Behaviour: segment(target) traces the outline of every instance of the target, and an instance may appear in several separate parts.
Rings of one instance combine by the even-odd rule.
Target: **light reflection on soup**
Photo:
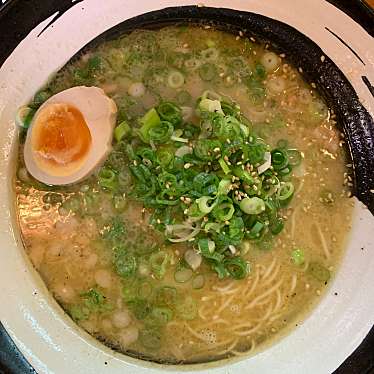
[[[36,95],[33,105],[37,106],[49,96],[69,87],[80,85],[94,85],[102,88],[116,102],[119,109],[118,124],[125,120],[134,129],[139,127],[138,119],[161,101],[170,101],[182,106],[182,113],[193,128],[200,128],[201,119],[195,113],[195,102],[207,89],[228,102],[237,103],[252,132],[272,148],[287,148],[289,158],[303,156],[284,179],[295,187],[292,200],[278,209],[277,216],[279,227],[273,232],[248,238],[252,226],[244,228],[245,236],[241,243],[228,249],[238,253],[250,264],[245,279],[219,278],[208,262],[203,260],[201,265],[186,262],[184,255],[191,248],[197,249],[195,240],[173,244],[164,237],[165,222],[150,208],[144,209],[143,204],[133,193],[134,180],[129,171],[122,145],[127,142],[137,146],[139,139],[123,140],[116,145],[106,164],[116,170],[118,182],[115,189],[101,184],[97,174],[82,182],[67,187],[49,187],[34,180],[25,169],[23,157],[23,134],[20,135],[19,162],[15,187],[20,225],[27,253],[56,299],[79,325],[106,344],[128,354],[168,363],[205,362],[254,352],[302,321],[306,314],[317,302],[337,268],[350,223],[351,203],[348,198],[349,179],[347,175],[344,156],[334,118],[316,91],[304,82],[299,73],[280,56],[268,51],[265,45],[255,43],[246,38],[210,29],[183,26],[151,31],[137,31],[113,41],[107,42],[86,53],[60,71],[42,92]],[[174,136],[190,138],[183,129]],[[270,231],[269,221],[263,220],[263,230]]]

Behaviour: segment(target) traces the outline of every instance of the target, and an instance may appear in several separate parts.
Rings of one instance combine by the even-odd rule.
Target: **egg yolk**
[[[69,104],[51,104],[43,108],[36,118],[33,130],[32,145],[32,149],[37,155],[38,161],[48,167],[49,166],[53,168],[60,167],[72,167],[80,165],[86,158],[92,142],[91,134],[83,115],[77,108]]]

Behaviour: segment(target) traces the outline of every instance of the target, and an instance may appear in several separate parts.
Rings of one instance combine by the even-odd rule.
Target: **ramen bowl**
[[[1,236],[1,251],[0,276],[2,286],[0,320],[17,346],[37,372],[77,372],[92,373],[100,371],[142,373],[165,371],[180,372],[238,373],[242,371],[262,371],[268,373],[329,373],[336,369],[357,347],[373,325],[374,294],[370,291],[374,280],[374,260],[370,253],[373,247],[371,233],[373,229],[374,190],[373,123],[374,102],[371,83],[374,79],[372,39],[364,29],[344,13],[325,1],[295,3],[291,1],[278,5],[276,1],[247,3],[242,1],[208,1],[203,4],[180,1],[142,2],[129,1],[125,6],[118,0],[104,2],[65,2],[57,8],[41,2],[34,9],[39,16],[26,18],[18,33],[4,44],[0,74],[2,87],[0,99],[0,118],[4,136],[1,140],[0,174],[3,181],[0,187],[0,198],[3,212],[0,218]],[[244,355],[214,362],[197,364],[164,364],[125,355],[105,346],[76,325],[53,298],[24,251],[15,205],[14,182],[17,158],[17,130],[14,119],[18,107],[28,102],[36,91],[43,86],[50,76],[75,56],[105,40],[110,40],[123,33],[138,29],[155,29],[180,23],[213,26],[236,35],[239,31],[269,43],[279,53],[286,53],[288,60],[309,83],[313,82],[336,116],[347,141],[347,154],[353,167],[352,178],[353,208],[351,228],[346,240],[346,250],[338,270],[327,290],[312,312],[295,328],[280,339],[251,356]],[[11,2],[4,7],[4,19],[13,6]]]

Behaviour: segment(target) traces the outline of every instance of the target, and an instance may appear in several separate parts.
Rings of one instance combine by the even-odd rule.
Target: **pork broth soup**
[[[107,345],[130,355],[166,363],[199,363],[252,353],[272,342],[300,322],[321,297],[337,269],[350,223],[351,203],[349,197],[350,179],[334,116],[318,94],[287,61],[287,56],[278,55],[254,40],[205,27],[175,26],[154,31],[138,30],[89,50],[63,68],[17,115],[20,131],[19,159],[15,183],[17,210],[25,248],[33,264],[58,302],[77,324]]]

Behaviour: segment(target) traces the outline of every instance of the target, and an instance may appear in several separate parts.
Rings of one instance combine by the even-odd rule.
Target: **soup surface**
[[[242,34],[234,35],[206,27],[180,26],[151,31],[139,30],[87,51],[56,74],[44,89],[37,93],[29,106],[34,111],[50,96],[73,86],[98,86],[115,101],[118,111],[112,151],[89,178],[66,186],[48,186],[36,180],[26,171],[23,148],[27,129],[20,132],[19,160],[15,183],[18,216],[26,251],[47,286],[64,309],[80,326],[109,346],[134,356],[169,363],[191,363],[212,361],[254,352],[299,323],[320,298],[337,268],[350,222],[351,204],[349,197],[350,178],[347,173],[341,139],[333,115],[316,91],[304,81],[298,71],[287,63],[286,56],[270,52],[268,46]]]

